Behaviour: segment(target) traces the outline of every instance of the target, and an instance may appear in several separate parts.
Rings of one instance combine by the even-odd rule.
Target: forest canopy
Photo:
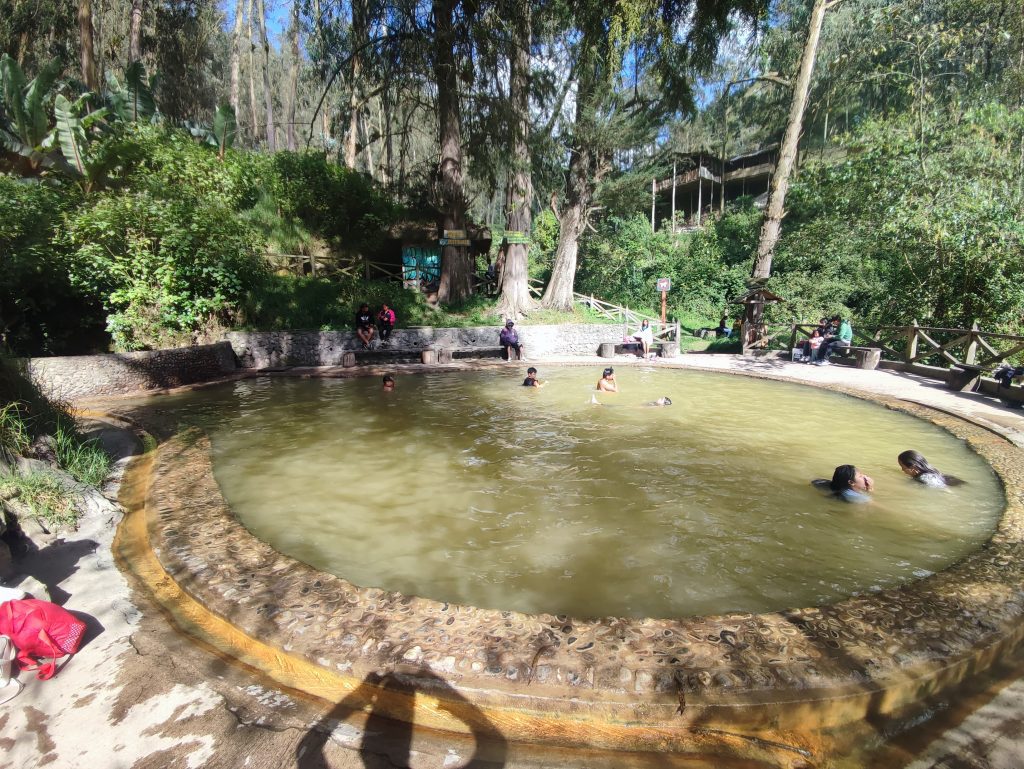
[[[669,178],[675,163],[698,152],[725,158],[776,146],[781,140],[813,2],[809,0],[587,3],[433,0],[432,4],[354,0],[137,0],[121,3],[6,0],[0,23],[0,329],[4,348],[18,354],[53,354],[191,343],[231,327],[344,327],[357,298],[398,294],[410,314],[427,312],[422,297],[401,289],[275,273],[267,253],[378,257],[387,231],[402,221],[428,221],[442,228],[489,227],[495,257],[505,231],[527,233],[506,245],[507,274],[497,312],[528,315],[536,303],[524,289],[528,277],[564,287],[544,301],[555,307],[574,291],[641,308],[654,306],[654,279],[672,277],[671,312],[715,320],[747,286],[763,214],[758,199],[740,198],[714,208],[698,228],[669,220],[650,226],[651,181]],[[788,301],[773,309],[775,320],[812,320],[824,313],[850,314],[862,325],[910,323],[1024,333],[1024,13],[1010,0],[845,0],[828,5],[810,87],[796,167],[768,286]],[[466,252],[444,248],[441,300],[457,308],[467,301],[478,264]]]

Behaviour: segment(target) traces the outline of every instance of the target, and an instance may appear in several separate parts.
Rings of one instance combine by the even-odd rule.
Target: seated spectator
[[[830,365],[828,358],[831,353],[835,348],[851,346],[853,337],[852,327],[849,321],[843,319],[838,314],[832,318],[832,322],[838,329],[838,333],[834,336],[826,336],[814,360],[814,365]]]
[[[361,341],[363,350],[368,349],[375,334],[374,322],[368,303],[362,303],[355,315],[355,330],[357,335]]]
[[[719,326],[715,330],[716,336],[719,338],[725,337],[726,338],[730,338],[732,334],[732,330],[729,326],[728,320],[729,320],[727,315],[723,315],[720,320]]]
[[[820,327],[814,329],[811,333],[810,338],[804,341],[802,346],[803,352],[803,361],[809,364],[822,344],[824,340]]]
[[[503,359],[512,361],[512,351],[515,351],[517,359],[521,361],[525,359],[525,350],[519,339],[518,334],[514,328],[514,321],[508,320],[499,334],[499,342],[503,350]]]
[[[645,357],[649,354],[650,347],[653,343],[653,331],[648,320],[644,319],[638,332],[634,334],[632,338],[638,341],[640,348],[638,352],[641,357]]]
[[[389,307],[386,303],[383,303],[380,310],[377,315],[377,327],[379,331],[380,339],[382,347],[387,347],[396,321],[396,316],[394,310]]]
[[[542,388],[545,384],[536,377],[538,373],[536,367],[529,367],[527,370],[527,376],[522,383],[524,387]]]

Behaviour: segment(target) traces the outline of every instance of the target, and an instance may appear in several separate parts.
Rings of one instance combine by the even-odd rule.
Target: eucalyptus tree
[[[711,0],[659,3],[652,0],[636,0],[615,4],[590,0],[575,6],[566,20],[575,56],[575,99],[573,124],[568,138],[569,162],[562,200],[552,199],[561,230],[551,277],[542,300],[546,307],[571,310],[579,240],[588,224],[596,186],[607,173],[620,136],[633,135],[636,122],[657,123],[655,116],[694,109],[691,76],[712,66],[720,39],[741,19],[755,20],[765,11],[766,0]],[[641,72],[652,89],[640,96]],[[632,69],[632,95],[625,78]]]

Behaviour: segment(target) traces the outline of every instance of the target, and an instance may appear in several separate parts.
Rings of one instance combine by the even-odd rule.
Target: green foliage
[[[55,476],[44,473],[35,473],[23,476],[0,472],[0,486],[8,495],[16,495],[19,502],[27,508],[31,517],[38,519],[49,529],[58,529],[62,527],[73,527],[78,519],[78,511],[74,506],[68,491]]]
[[[50,125],[46,102],[60,72],[59,62],[53,60],[43,68],[36,77],[29,82],[16,61],[6,54],[0,60],[0,147],[27,159],[32,170],[45,163],[47,149],[43,146],[48,134]]]
[[[225,321],[263,271],[258,240],[253,231],[224,208],[187,197],[171,200],[158,198],[148,192],[107,194],[99,197],[68,218],[65,238],[72,282],[82,290],[102,298],[108,317],[108,329],[120,349],[138,349],[161,344],[169,332],[194,332],[213,320]]]
[[[0,357],[0,401],[5,403],[0,409],[0,447],[14,455],[23,454],[35,440],[43,436],[49,436],[59,465],[78,481],[90,485],[99,485],[109,472],[111,460],[95,440],[85,440],[81,435],[66,405],[46,398],[6,360]]]
[[[920,140],[920,123],[909,116],[868,123],[848,144],[849,155],[844,163],[815,169],[794,186],[791,209],[776,257],[773,291],[798,299],[800,316],[809,318],[846,308],[872,323],[902,324],[914,318],[925,324],[947,327],[966,327],[979,318],[987,329],[1017,333],[1024,325],[1024,287],[1018,278],[1024,271],[1024,198],[1019,182],[1019,146],[1024,133],[1024,118],[991,103],[966,112],[958,123],[927,122],[925,140]]]
[[[599,225],[597,234],[582,241],[577,285],[579,292],[631,307],[653,311],[660,308],[660,296],[655,289],[656,279],[664,277],[672,279],[672,289],[668,297],[673,314],[687,314],[706,319],[718,318],[730,299],[741,293],[748,266],[743,264],[729,265],[725,255],[735,253],[750,236],[744,228],[752,223],[745,211],[735,220],[723,220],[721,225],[728,235],[743,235],[732,240],[720,236],[717,224],[688,237],[675,235],[666,230],[652,233],[648,219],[642,216],[626,219],[608,218]]]
[[[559,238],[559,223],[553,212],[549,209],[544,209],[533,220],[532,240],[528,254],[528,274],[530,279],[539,280],[546,283],[550,276]]]
[[[268,190],[276,201],[282,216],[300,219],[309,229],[332,241],[340,249],[350,251],[371,249],[378,244],[386,227],[392,220],[396,212],[374,183],[369,178],[338,165],[327,162],[322,154],[314,152],[279,152],[271,156]]]

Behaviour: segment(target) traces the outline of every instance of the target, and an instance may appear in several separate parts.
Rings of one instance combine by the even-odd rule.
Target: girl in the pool
[[[852,465],[843,465],[835,468],[832,480],[819,479],[812,482],[816,487],[829,491],[844,501],[852,503],[866,503],[871,501],[870,493],[873,489],[873,480],[862,472]]]
[[[943,474],[929,464],[925,458],[918,452],[914,450],[908,450],[901,453],[897,458],[900,467],[903,472],[915,480],[927,486],[937,488],[960,485],[964,483],[961,479]]]

